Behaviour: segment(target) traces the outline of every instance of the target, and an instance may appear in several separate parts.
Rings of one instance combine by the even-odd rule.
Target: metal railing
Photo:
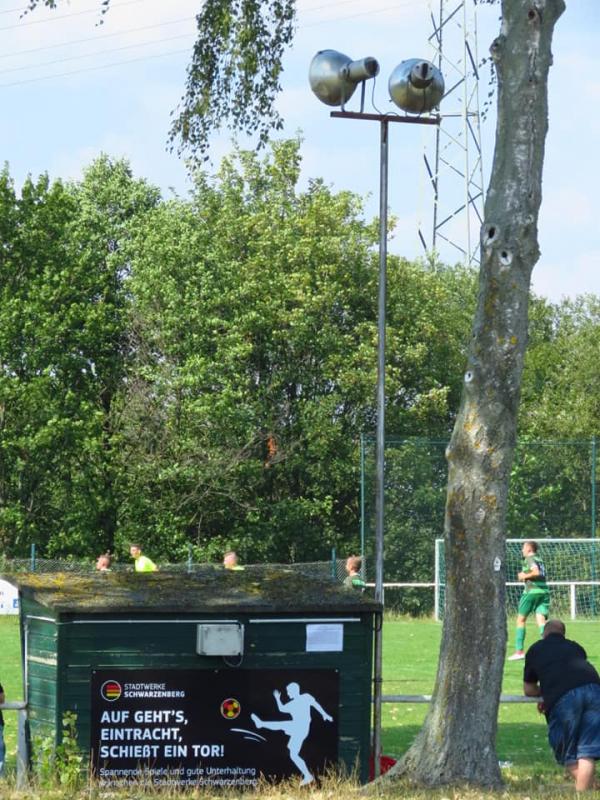
[[[17,728],[17,750],[16,773],[16,783],[17,789],[21,789],[25,787],[27,783],[28,770],[29,764],[29,755],[27,733],[27,703],[22,701],[13,701],[0,704],[0,711],[16,711],[18,723]]]
[[[569,593],[569,615],[571,620],[577,619],[577,587],[598,587],[600,590],[600,581],[576,581],[567,580],[563,581],[547,581],[549,588],[562,586],[568,587]],[[436,590],[437,586],[436,582],[386,582],[383,584],[384,592],[384,606],[385,604],[385,589],[414,589],[419,588],[435,590],[436,601],[434,605],[434,617],[437,621],[441,621],[441,616],[437,601],[438,593]],[[507,582],[506,587],[521,587],[524,585],[519,582]],[[369,588],[374,588],[374,583],[370,582],[365,585]]]
[[[432,695],[382,695],[382,702],[387,703],[429,703],[432,699]],[[514,695],[502,694],[500,697],[500,703],[537,703],[542,702],[543,697],[530,697],[523,695]]]

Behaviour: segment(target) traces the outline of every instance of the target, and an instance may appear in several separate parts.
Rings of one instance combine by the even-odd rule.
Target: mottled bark
[[[506,645],[505,584],[504,554],[507,495],[516,436],[516,424],[528,324],[528,302],[531,272],[538,258],[537,221],[541,198],[542,170],[547,123],[547,87],[553,29],[564,8],[563,0],[502,0],[502,29],[491,49],[498,76],[498,116],[494,159],[481,235],[481,263],[479,300],[473,327],[460,410],[447,453],[449,472],[445,524],[447,571],[446,607],[439,663],[433,699],[423,727],[412,747],[392,773],[429,785],[467,783],[488,787],[502,784],[495,747],[498,708]]]

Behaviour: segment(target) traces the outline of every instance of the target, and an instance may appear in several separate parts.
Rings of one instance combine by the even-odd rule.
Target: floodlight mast
[[[310,65],[309,80],[313,92],[326,105],[341,106],[342,110],[330,112],[331,117],[375,121],[380,123],[379,271],[378,292],[377,405],[376,452],[376,520],[375,551],[375,600],[383,605],[384,521],[385,499],[385,363],[386,341],[387,261],[388,194],[388,143],[390,122],[439,125],[440,117],[436,115],[427,117],[363,113],[364,107],[365,81],[379,74],[379,64],[373,57],[354,61],[335,50],[324,50],[316,54]],[[403,111],[414,114],[428,113],[437,107],[444,94],[444,81],[441,72],[430,62],[420,59],[411,59],[398,65],[389,78],[389,90],[392,101]],[[374,774],[376,778],[380,776],[381,752],[382,661],[382,615],[375,627],[374,666],[375,673],[374,682],[373,740]],[[361,107],[360,113],[345,111],[344,106],[353,93],[359,82],[362,86]]]

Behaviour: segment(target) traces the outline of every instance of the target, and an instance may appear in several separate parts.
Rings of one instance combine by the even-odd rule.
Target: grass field
[[[384,694],[430,694],[434,683],[441,630],[441,625],[432,621],[400,620],[386,622],[384,629]],[[545,717],[539,714],[534,704],[503,704],[500,709],[497,750],[500,762],[510,762],[515,769],[524,768],[528,770],[562,773],[555,764],[547,742]],[[426,704],[385,704],[383,714],[383,743],[385,752],[395,756],[404,752],[418,731],[426,712]],[[600,622],[576,621],[567,624],[567,636],[581,643],[585,648],[591,661],[600,669]],[[504,694],[522,694],[523,662],[506,662],[502,690]],[[538,637],[536,626],[531,623],[528,627],[526,647]],[[509,644],[513,643],[512,623],[509,629]]]
[[[506,704],[501,707],[499,718],[498,757],[501,762],[507,762],[504,770],[507,780],[515,782],[532,796],[537,793],[526,791],[529,785],[533,791],[541,781],[549,791],[565,785],[564,776],[554,761],[546,740],[546,725],[543,716],[538,714],[534,704]],[[434,683],[441,630],[441,624],[428,620],[399,619],[386,621],[384,625],[384,694],[430,694]],[[384,704],[383,715],[383,751],[396,758],[404,752],[420,728],[427,708],[425,704],[404,704]],[[14,617],[0,617],[0,679],[5,689],[7,700],[22,699],[22,692],[18,619]],[[600,667],[600,622],[581,621],[568,624],[567,636],[580,642],[586,649],[591,662]],[[504,675],[503,693],[519,695],[522,691],[522,676],[523,662],[507,662]],[[5,712],[5,736],[7,744],[9,769],[14,765],[16,750],[16,716],[14,712]],[[527,646],[538,636],[534,624],[528,627]],[[511,625],[509,642],[513,633]]]

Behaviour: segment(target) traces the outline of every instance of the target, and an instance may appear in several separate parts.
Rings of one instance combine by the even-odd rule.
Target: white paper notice
[[[343,651],[343,624],[335,623],[337,624],[306,624],[306,652],[339,652]]]

